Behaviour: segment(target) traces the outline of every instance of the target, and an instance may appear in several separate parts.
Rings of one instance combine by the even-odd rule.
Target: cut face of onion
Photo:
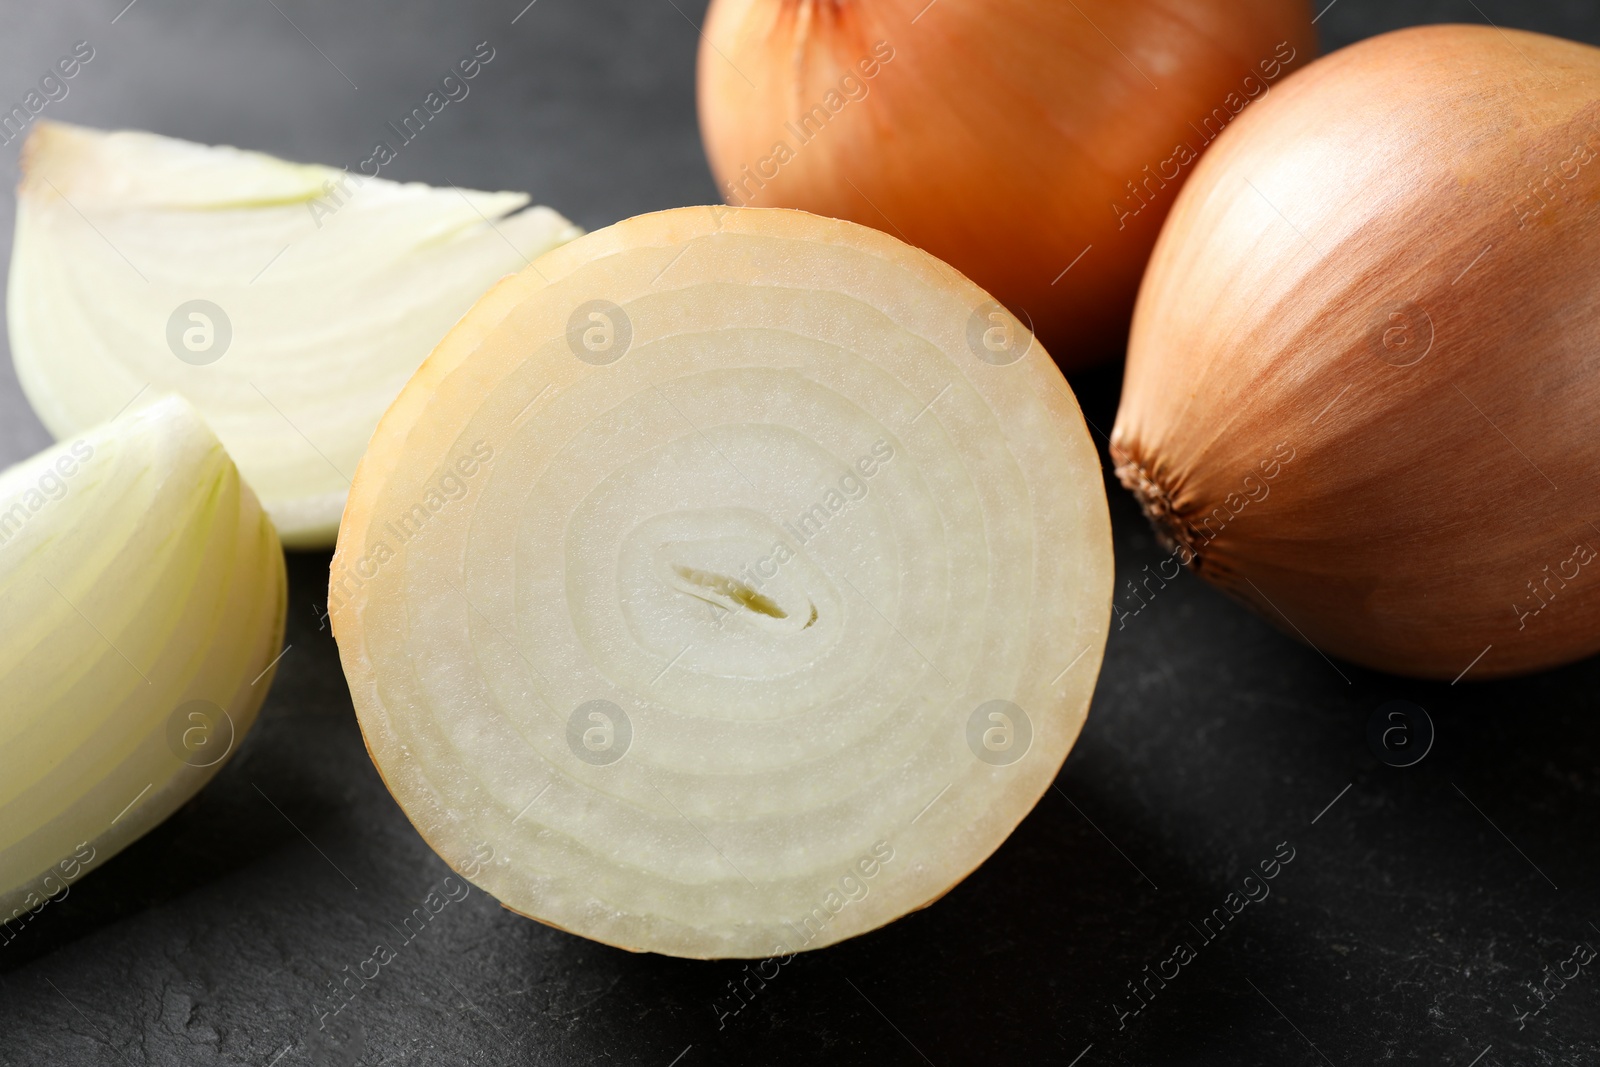
[[[132,411],[0,473],[0,769],[0,922],[14,920],[68,891],[71,883],[166,818],[210,779],[250,728],[269,686],[283,633],[286,595],[284,560],[274,529],[227,454],[191,406],[175,396]]]
[[[867,228],[790,211],[697,207],[634,218],[562,247],[488,293],[445,340],[385,416],[356,478],[331,571],[330,612],[368,750],[406,814],[446,861],[517,912],[612,945],[689,957],[758,957],[816,948],[882,925],[941,896],[992,853],[1048,787],[1083,724],[1107,634],[1113,577],[1101,467],[1074,400],[1050,358],[1019,323],[976,287],[928,255]]]
[[[223,147],[209,147],[138,132],[109,133],[40,122],[25,145],[9,291],[10,341],[20,381],[40,419],[60,439],[110,418],[143,390],[183,394],[201,410],[293,548],[332,544],[351,474],[380,415],[421,361],[488,284],[578,232],[567,220],[518,193],[484,193],[396,183]]]

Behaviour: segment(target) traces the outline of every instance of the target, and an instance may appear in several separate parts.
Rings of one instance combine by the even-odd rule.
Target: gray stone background
[[[1527,988],[1585,939],[1599,946],[1600,664],[1592,661],[1510,684],[1428,686],[1343,666],[1344,680],[1320,657],[1186,576],[1114,632],[1089,725],[1052,791],[993,859],[937,905],[869,936],[796,959],[740,1013],[719,1021],[717,1004],[744,966],[629,955],[515,917],[478,892],[445,911],[324,1035],[314,1033],[315,1010],[331,983],[448,874],[389,798],[364,752],[331,639],[317,625],[327,554],[292,555],[289,653],[258,725],[211,787],[0,948],[0,1065],[598,1064],[1026,1063],[1164,1065],[1429,1064],[1450,1067],[1600,1063],[1600,977],[1591,966],[1521,1030],[1512,1006],[1532,1004]],[[636,213],[715,198],[696,132],[692,70],[704,0],[352,1],[193,0],[0,2],[0,100],[21,95],[72,42],[88,39],[98,52],[51,117],[250,147],[301,160],[348,164],[476,41],[493,42],[496,61],[384,176],[491,189],[526,189],[590,229]],[[1487,20],[1600,43],[1600,14],[1590,0],[1337,0],[1318,23],[1327,49],[1408,23]],[[1297,850],[1264,903],[1252,906],[1122,1030],[1110,1005],[1282,841]],[[1392,698],[1421,703],[1439,727],[1430,757],[1404,771],[1380,764],[1364,741],[1371,713]],[[0,463],[21,459],[49,442],[20,395],[8,359],[0,361]],[[1110,487],[1121,578],[1162,558],[1130,498]],[[1116,405],[1116,368],[1073,380],[1090,416],[1107,426]],[[8,248],[14,205],[0,199],[0,244]],[[0,170],[15,183],[16,145],[0,149]]]

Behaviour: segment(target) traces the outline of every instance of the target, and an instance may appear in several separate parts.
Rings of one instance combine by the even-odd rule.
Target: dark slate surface
[[[1600,961],[1563,986],[1536,1017],[1530,989],[1585,940],[1600,947],[1600,732],[1595,661],[1514,683],[1421,685],[1328,662],[1185,575],[1139,606],[1127,592],[1088,726],[1053,791],[986,865],[937,905],[865,938],[794,960],[738,1013],[718,1018],[742,965],[628,955],[512,916],[478,891],[444,911],[322,1035],[314,1024],[331,986],[447,875],[384,790],[362,747],[330,637],[316,622],[327,555],[292,556],[290,650],[259,724],[215,782],[181,812],[41,914],[0,952],[0,1065],[590,1064],[1037,1063],[1196,1065],[1430,1064],[1450,1067],[1600,1063]],[[715,195],[696,137],[692,72],[702,0],[545,0],[490,3],[140,0],[113,22],[125,0],[6,1],[0,11],[0,98],[19,97],[72,42],[87,38],[98,53],[51,116],[259,148],[294,158],[349,164],[475,42],[490,40],[498,54],[472,91],[400,156],[398,177],[529,191],[591,228],[640,211],[709,200]],[[1600,16],[1588,0],[1338,0],[1319,23],[1328,47],[1417,21],[1495,21],[1600,42]],[[1380,764],[1365,740],[1372,713],[1395,698],[1425,706],[1438,728],[1432,752],[1407,770]],[[1295,858],[1213,943],[1192,928],[1286,841]],[[17,460],[46,444],[5,362],[0,363],[0,461]],[[1111,491],[1120,572],[1130,579],[1162,557],[1129,498]],[[1196,953],[1138,1015],[1127,985],[1169,957],[1180,940]],[[1112,370],[1075,381],[1092,420],[1109,430],[1119,376]],[[0,202],[0,235],[8,246],[13,206]],[[0,160],[14,180],[15,145]]]

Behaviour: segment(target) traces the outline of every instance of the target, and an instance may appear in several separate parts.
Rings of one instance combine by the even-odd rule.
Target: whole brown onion
[[[1140,293],[1112,450],[1119,472],[1183,562],[1325,652],[1389,671],[1442,679],[1506,676],[1568,661],[1600,650],[1600,197],[1600,50],[1547,36],[1471,26],[1435,26],[1386,34],[1333,54],[1292,77],[1221,136],[1184,189],[1161,237]]]
[[[699,57],[700,119],[709,160],[728,201],[739,205],[795,207],[884,229],[947,260],[1030,321],[1064,367],[1079,365],[1120,352],[1139,280],[1164,216],[1201,151],[1254,99],[1260,99],[1293,66],[1314,56],[1315,40],[1307,0],[934,0],[712,0]]]

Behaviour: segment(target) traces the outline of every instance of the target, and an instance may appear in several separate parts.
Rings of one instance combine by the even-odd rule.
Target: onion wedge
[[[696,207],[633,218],[553,251],[488,293],[439,346],[383,419],[355,480],[332,566],[329,609],[367,747],[397,801],[443,859],[515,911],[613,946],[698,958],[786,955],[866,932],[939,898],[997,848],[1049,786],[1084,722],[1107,635],[1114,573],[1101,466],[1071,391],[1033,336],[986,294],[933,257],[873,230],[794,211]]]
[[[10,340],[19,379],[38,416],[60,440],[111,417],[143,389],[180,393],[199,407],[271,515],[286,546],[331,546],[352,472],[378,419],[429,351],[489,284],[580,231],[549,208],[530,208],[527,194],[473,192],[390,182],[231,148],[205,146],[139,132],[104,132],[41,121],[25,145],[9,291]]]
[[[68,891],[72,882],[165,819],[211,778],[250,728],[271,681],[285,622],[286,584],[283,556],[275,530],[224,450],[190,404],[173,396],[140,408],[0,473],[0,759],[0,921],[26,922],[26,915]]]

